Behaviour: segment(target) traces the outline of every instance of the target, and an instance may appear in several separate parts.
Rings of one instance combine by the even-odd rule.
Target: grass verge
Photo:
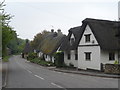
[[[2,61],[4,62],[8,62],[10,60],[7,60],[11,57],[10,56],[6,56],[4,57],[3,57]]]

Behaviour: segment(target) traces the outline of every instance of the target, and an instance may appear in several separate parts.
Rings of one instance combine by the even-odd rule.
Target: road
[[[36,64],[28,62],[24,59],[23,59],[19,56],[12,56],[10,59],[8,67],[9,67],[8,77],[7,88],[64,88],[62,89],[69,88],[118,88],[118,79],[109,78],[97,77],[91,76],[81,75],[66,73],[58,72],[49,70],[46,68]]]

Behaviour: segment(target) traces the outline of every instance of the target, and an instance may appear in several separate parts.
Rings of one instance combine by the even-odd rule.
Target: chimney
[[[54,31],[54,29],[51,29],[52,34]]]
[[[62,34],[61,29],[58,29],[57,32],[60,36]]]

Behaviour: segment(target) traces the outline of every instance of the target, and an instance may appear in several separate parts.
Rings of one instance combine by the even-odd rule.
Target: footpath
[[[116,78],[120,79],[120,75],[110,74],[105,74],[104,72],[94,71],[83,70],[73,69],[57,68],[55,67],[46,67],[50,70],[52,70],[60,72],[69,73],[75,74],[86,75],[91,76],[102,77],[111,78],[115,78],[118,79]]]

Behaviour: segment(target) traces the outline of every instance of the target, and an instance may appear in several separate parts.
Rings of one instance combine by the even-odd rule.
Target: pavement
[[[94,71],[81,70],[75,69],[68,69],[62,68],[50,67],[46,67],[50,70],[52,70],[60,72],[70,73],[75,74],[86,75],[100,77],[113,78],[120,78],[120,75],[110,74],[105,74],[104,72]]]

